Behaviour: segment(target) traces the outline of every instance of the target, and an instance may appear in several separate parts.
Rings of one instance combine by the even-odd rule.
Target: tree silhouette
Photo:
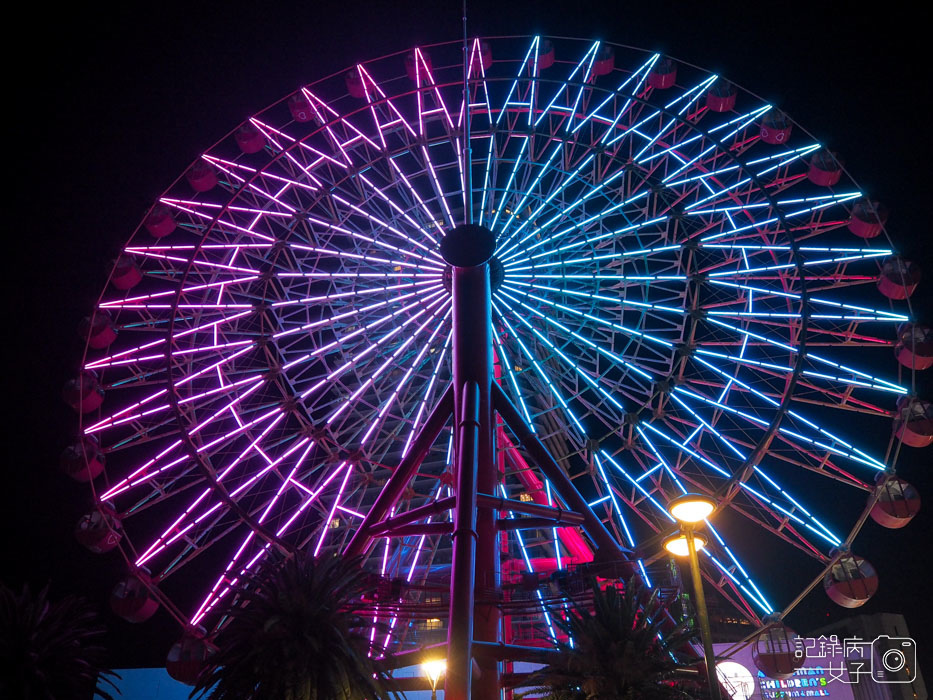
[[[273,565],[246,581],[237,592],[244,602],[231,611],[231,619],[216,640],[218,651],[210,657],[210,664],[201,675],[192,695],[208,696],[215,700],[390,700],[386,688],[387,674],[371,656],[367,622],[355,610],[372,586],[358,559],[347,560],[331,557],[316,559],[297,556]]]
[[[27,585],[18,595],[3,583],[0,587],[0,697],[28,700],[82,700],[97,696],[112,700],[108,691],[97,687],[99,680],[116,691],[112,678],[119,678],[106,664],[107,651],[102,642],[105,630],[88,602],[77,596],[69,595],[56,602],[48,600],[48,584],[34,596]]]
[[[692,636],[688,621],[673,625],[657,592],[644,589],[639,580],[632,578],[621,592],[611,585],[602,590],[596,580],[592,579],[589,594],[583,599],[571,599],[565,607],[552,610],[552,620],[572,642],[559,643],[560,656],[532,676],[533,683],[539,686],[531,693],[549,700],[682,700],[697,696],[687,692],[675,675],[679,666],[677,653]]]

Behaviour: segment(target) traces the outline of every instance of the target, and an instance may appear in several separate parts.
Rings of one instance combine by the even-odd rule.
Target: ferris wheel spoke
[[[423,298],[384,318],[388,320],[416,307],[424,305],[422,309],[416,312],[401,323],[359,352],[355,353],[353,357],[321,379],[300,394],[300,398],[303,400],[356,365],[363,360],[368,361],[375,351],[402,331],[408,325],[435,306],[445,300],[447,296],[441,296],[446,291],[442,289],[429,296]],[[309,358],[320,355],[325,346],[309,354]],[[369,324],[364,328],[369,329],[384,321],[380,320]],[[341,343],[346,338],[338,338],[334,343]],[[430,300],[430,304],[425,303]]]
[[[464,192],[465,186],[463,151],[461,144],[462,136],[455,130],[453,122],[440,90],[435,81],[430,65],[421,49],[416,47],[412,53],[415,71],[416,99],[418,118],[418,133],[423,139],[428,137],[427,123],[436,115],[440,116],[448,138],[452,143],[456,156],[459,175],[460,191]],[[440,194],[440,186],[435,173],[433,164],[428,154],[427,147],[422,145],[422,152]],[[447,210],[446,198],[442,198],[442,202]]]
[[[538,377],[545,385],[549,394],[558,402],[568,418],[577,429],[580,436],[585,436],[586,432],[582,425],[567,402],[551,381],[547,374],[543,369],[535,356],[517,334],[515,330],[502,313],[493,300],[492,305],[495,314],[508,331],[511,339],[515,340],[526,360],[530,363]]]
[[[154,457],[148,460],[128,476],[106,491],[100,497],[101,501],[109,501],[122,492],[138,485],[144,481],[153,478],[158,474],[188,459],[187,453],[167,464],[160,466],[154,471],[153,467],[160,464],[162,460],[174,452],[183,445],[183,440],[179,439],[171,443]]]
[[[582,344],[594,350],[614,364],[621,366],[638,375],[644,380],[655,381],[656,376],[631,363],[623,357],[608,349],[597,344],[561,323],[551,316],[525,304],[501,289],[495,296],[514,311],[513,307],[502,299],[502,295],[543,320],[546,324],[556,326],[563,334],[568,334]],[[537,336],[539,332],[532,326],[526,323],[522,315],[515,316]]]
[[[769,501],[772,506],[780,507],[782,511],[789,509],[796,509],[803,512],[806,518],[799,522],[815,532],[822,532],[821,537],[836,547],[841,543],[840,539],[811,514],[796,500],[763,471],[759,463],[751,467],[764,481],[779,492],[786,504],[782,507],[773,500]],[[672,394],[671,398],[700,421],[704,426],[745,463],[748,464],[748,455],[739,449],[686,405],[684,401]],[[686,397],[697,398],[692,392],[679,392]],[[749,488],[743,479],[742,488]]]
[[[428,405],[430,400],[434,397],[433,390],[438,384],[437,380],[449,349],[452,337],[452,328],[447,334],[436,361],[431,371],[431,375],[427,383],[425,390],[422,394],[403,448],[401,452],[401,459],[407,456],[412,441],[417,433],[418,429],[421,425],[421,420]],[[435,350],[432,348],[431,353]]]
[[[716,140],[724,144],[750,126],[759,118],[772,108],[769,104],[740,115],[709,129],[707,133],[700,133],[683,139],[654,154],[642,159],[640,163],[644,164],[669,155],[682,163],[661,179],[662,183],[666,184],[673,178],[695,170],[708,174],[706,170],[707,166],[722,160],[727,162],[734,161],[737,144],[733,142],[729,148],[729,156],[719,150],[716,143],[708,146],[687,161],[683,154],[685,147],[695,143],[701,145],[711,136],[715,135]],[[734,127],[731,131],[721,134],[717,133],[729,127]]]
[[[298,334],[305,334],[313,330],[320,329],[357,316],[360,324],[370,312],[379,309],[385,309],[401,301],[405,301],[414,297],[422,299],[430,299],[442,293],[444,288],[435,280],[427,280],[424,288],[360,307],[352,307],[347,311],[343,311],[302,325],[294,328],[288,328],[273,335],[275,339]],[[417,305],[416,302],[405,306],[399,311],[395,311],[366,323],[366,327],[375,327],[398,314],[403,313]],[[375,288],[379,292],[389,289],[396,289],[409,287],[422,286],[420,282],[402,285],[396,285]],[[302,356],[302,360],[315,356],[314,352]],[[343,342],[357,336],[343,336]],[[339,340],[334,342],[334,346],[339,345]],[[319,347],[315,352],[323,350]],[[321,295],[322,299],[328,295]],[[312,301],[319,300],[312,297]],[[284,302],[283,306],[290,305]]]
[[[361,63],[357,68],[369,106],[374,126],[377,132],[384,151],[388,152],[389,148],[387,136],[393,135],[405,145],[413,156],[417,152],[414,147],[419,135],[411,125],[393,99],[388,97],[378,84],[373,79]],[[448,227],[453,227],[453,217],[447,201],[447,195],[443,190],[427,147],[423,143],[420,147],[422,164],[430,175],[429,179],[435,198],[441,203]],[[390,158],[389,162],[398,174],[403,175],[395,160]]]
[[[539,63],[541,44],[540,37],[535,36],[524,55],[506,93],[502,106],[498,111],[495,123],[497,125],[501,122],[503,117],[512,114],[524,113],[527,118],[527,124],[531,127],[536,104],[539,97],[538,93]]]
[[[382,286],[375,286],[363,288],[357,287],[345,292],[331,292],[316,295],[283,300],[270,304],[274,308],[293,306],[305,306],[318,303],[349,299],[371,295],[395,292],[404,289],[411,289],[417,287],[436,286],[437,282],[435,278],[413,282]]]
[[[648,226],[668,221],[668,216],[656,217],[620,228],[600,233],[585,231],[583,227],[590,224],[602,215],[598,214],[575,224],[545,238],[505,258],[501,258],[504,266],[508,265],[510,260],[512,265],[525,261],[533,261],[539,258],[561,253],[584,246],[591,246],[599,241],[618,238],[627,234],[633,234]],[[562,236],[566,238],[568,234],[576,234],[579,239],[566,242],[559,246],[520,258],[519,255],[526,254],[552,242],[557,238]],[[647,193],[642,192],[614,206],[617,209],[623,205],[635,202],[646,197]],[[652,231],[647,235],[653,235]]]
[[[549,610],[543,599],[540,589],[535,589],[536,596],[540,604],[541,609],[541,613],[545,621],[551,641],[556,645],[558,644],[557,636],[551,618]],[[525,568],[528,573],[534,573],[534,566],[530,557],[520,530],[516,529],[514,531],[515,540],[518,545]],[[499,484],[500,495],[504,498],[509,498],[503,485]],[[509,510],[509,517],[514,517],[514,513]]]
[[[676,101],[666,105],[666,109],[671,109],[676,103],[679,108],[675,115],[663,122],[659,129],[649,138],[633,128],[632,131],[643,138],[648,138],[648,142],[632,157],[635,162],[642,162],[642,156],[647,152],[667,134],[680,125],[680,118],[695,105],[696,101],[704,95],[704,91],[718,78],[714,75],[699,84],[681,96]]]
[[[111,429],[144,418],[148,419],[153,416],[172,409],[172,404],[168,403],[155,405],[133,413],[128,412],[144,403],[148,403],[159,397],[167,394],[167,390],[160,390],[142,401],[125,408],[119,412],[87,428],[84,433],[90,435]],[[212,400],[223,397],[233,391],[237,391],[247,385],[258,382],[252,390],[257,389],[261,386],[262,375],[254,375],[241,380],[210,389],[204,390],[178,400],[178,405],[192,404],[196,402],[204,403],[204,399]]]
[[[809,350],[803,352],[803,359],[816,365],[831,368],[827,371],[836,372],[842,371],[849,374],[853,377],[842,381],[851,384],[866,384],[879,390],[902,394],[904,387],[889,381],[874,376],[868,373],[840,363]],[[789,356],[795,356],[801,354],[799,349],[773,337],[735,326],[714,318],[708,318],[709,323],[738,334],[743,338],[743,343],[747,340],[753,340],[775,349]],[[702,341],[697,344],[698,352],[703,351],[699,354],[710,354],[716,351],[703,349],[716,346]],[[815,375],[815,371],[809,370]]]
[[[655,110],[635,123],[628,125],[617,135],[605,142],[606,146],[618,146],[623,140],[632,141],[631,136],[637,136],[648,143],[639,154],[641,154],[663,135],[663,129],[659,130],[654,137],[644,133],[646,127],[656,120],[662,120],[665,114],[676,107],[681,106],[678,115],[682,114],[700,97],[704,94],[704,90],[716,80],[718,76],[712,75],[683,92],[660,108]],[[637,160],[638,156],[633,154],[632,159]],[[672,119],[668,124],[672,124],[677,121]]]
[[[602,466],[603,459],[628,481],[636,490],[641,492],[645,498],[652,506],[661,520],[662,526],[653,524],[651,528],[657,531],[673,524],[673,519],[662,504],[633,477],[612,455],[601,449],[596,456],[597,462],[600,466],[600,472],[604,479],[606,473]],[[752,600],[757,608],[767,614],[772,611],[771,606],[760,592],[750,577],[745,574],[745,583],[741,582],[712,552],[707,552],[707,557],[719,571],[724,573],[735,582],[748,598]],[[744,571],[732,551],[728,549],[724,542],[718,537],[724,549],[728,550],[729,557]],[[682,490],[683,488],[675,476],[674,480]]]
[[[594,160],[596,156],[587,156],[571,171],[550,182],[555,185],[534,211],[530,212],[523,222],[497,246],[497,255],[504,260],[511,259],[515,254],[509,256],[508,253],[519,248],[522,244],[531,238],[539,235],[542,230],[565,217],[567,211],[584,200],[586,196],[565,207],[559,207],[557,213],[541,225],[534,223],[535,228],[515,243],[509,244],[529,223],[536,222],[538,216],[550,206],[553,200],[566,192],[576,185],[584,183],[581,176]],[[564,142],[561,142],[554,153],[559,153],[563,151]],[[511,177],[505,188],[507,193],[510,191]],[[520,163],[521,152],[516,160],[516,167]],[[523,143],[528,144],[528,137]],[[603,185],[609,184],[605,181]],[[598,188],[593,194],[599,191]]]
[[[464,113],[472,122],[472,115],[479,113],[473,108],[484,107],[487,119],[486,127],[491,127],[493,123],[492,117],[493,115],[489,93],[489,88],[486,78],[486,69],[483,63],[483,45],[479,38],[475,38],[471,45],[466,75],[471,76],[468,87],[472,86],[474,94],[482,92],[482,102],[476,102],[468,95],[469,104],[464,104],[462,95],[458,112],[457,128],[462,127],[464,122]],[[532,44],[537,42],[537,36]]]
[[[522,254],[526,254],[557,239],[573,233],[586,234],[590,233],[587,228],[607,217],[620,213],[623,208],[631,205],[647,197],[649,192],[643,191],[611,205],[592,215],[581,220],[575,221],[570,225],[542,237],[539,241],[519,250],[515,250],[530,238],[535,237],[543,230],[559,220],[567,217],[567,212],[587,201],[587,197],[582,197],[575,200],[573,204],[561,210],[553,217],[542,225],[536,227],[510,248],[516,251],[507,256],[503,250],[500,259],[504,264]],[[603,238],[614,236],[623,231],[615,231],[610,233],[602,234]],[[640,226],[646,226],[648,222],[640,222]],[[630,231],[634,228],[624,227]],[[590,243],[595,239],[589,238]]]
[[[574,66],[566,79],[561,82],[550,101],[533,122],[531,126],[536,127],[547,117],[557,115],[550,112],[563,114],[564,131],[569,130],[567,125],[572,122],[592,72],[592,68],[601,43],[597,41],[592,44],[580,60]],[[576,87],[576,91],[571,103],[571,96],[573,92],[572,87]],[[563,99],[563,103],[557,103]]]
[[[411,379],[416,366],[420,366],[428,349],[434,347],[432,343],[437,334],[445,325],[446,320],[451,315],[452,306],[447,311],[414,359],[405,374],[393,390],[388,399],[384,401],[375,418],[360,440],[360,444],[362,448],[384,420],[387,412],[397,400],[401,391]],[[426,398],[431,389],[436,373],[435,369],[424,396]],[[446,349],[446,342],[444,348]]]
[[[246,537],[238,550],[225,567],[223,572],[212,587],[210,591],[192,618],[192,624],[196,624],[219,603],[222,598],[234,589],[241,577],[247,574],[267,553],[272,544],[267,542],[256,552],[252,559],[235,574],[234,574],[246,548],[256,535],[252,530]],[[349,471],[349,465],[345,461],[327,475],[313,491],[306,495],[302,502],[276,532],[276,537],[282,537],[317,499],[325,490],[344,470]],[[287,479],[285,483],[291,483]]]
[[[714,525],[708,521],[704,524],[714,536],[720,546],[734,566],[730,567],[724,566],[716,557],[710,557],[719,570],[735,584],[740,588],[743,593],[754,601],[758,603],[758,608],[768,614],[772,614],[774,609],[736,556],[733,550],[727,543],[722,535]],[[747,602],[746,609],[750,609]],[[742,580],[738,580],[740,575]]]
[[[787,165],[802,157],[811,153],[820,148],[820,144],[811,144],[800,148],[760,157],[742,162],[732,164],[670,182],[665,182],[666,186],[672,188],[692,183],[700,183],[707,187],[710,192],[720,196],[725,193],[721,190],[712,190],[710,180],[722,187],[726,186],[720,181],[724,175],[731,173],[742,176],[743,172],[753,166],[757,166],[777,160],[777,165],[755,173],[755,177],[763,177],[771,173],[777,168]],[[753,178],[744,178],[732,184],[730,188],[738,188],[751,182]],[[734,162],[731,158],[728,162]]]
[[[604,388],[586,372],[585,372],[547,337],[537,329],[514,308],[497,294],[496,298],[508,308],[516,319],[531,332],[532,336],[536,338],[548,348],[550,353],[557,356],[573,373],[591,387],[597,391],[617,409],[620,413],[624,414],[626,409],[616,396]]]
[[[279,216],[294,216],[296,208],[278,199],[280,194],[297,183],[281,176],[276,177],[269,173],[260,173],[254,168],[204,154],[204,158],[210,162],[213,166],[235,180],[237,189],[245,188],[247,192],[255,196],[255,202],[273,203],[285,211],[276,213]],[[254,180],[257,176],[264,177],[272,180],[272,184],[280,188],[278,194],[273,194],[256,184]],[[255,225],[256,218],[251,226],[244,228],[225,222],[225,225],[231,226],[241,233],[256,235],[251,228]],[[185,207],[179,206],[177,202],[166,201],[162,204],[169,204],[189,213],[196,213]],[[257,217],[272,213],[265,209],[254,210]],[[244,196],[242,190],[237,196]],[[197,206],[206,206],[200,202]]]
[[[257,269],[225,264],[204,259],[186,258],[159,252],[143,247],[127,247],[126,252],[131,254],[163,261],[180,263],[192,266],[195,273],[213,274],[217,272],[244,273],[257,276],[261,271]]]
[[[857,448],[820,426],[805,418],[798,412],[787,410],[784,415],[789,416],[801,425],[792,428],[781,424],[777,430],[799,445],[805,445],[809,448],[818,448],[876,470],[884,468],[883,463]],[[754,416],[747,412],[701,395],[693,391],[688,391],[682,387],[675,387],[674,391],[682,395],[707,404],[738,417],[762,430],[770,430],[770,421]],[[729,377],[733,383],[761,398],[776,409],[778,408],[776,401],[767,397],[736,377],[722,374]],[[814,431],[822,435],[821,439],[805,435],[800,430]],[[709,363],[700,361],[715,372],[722,372]],[[827,438],[831,443],[826,443]]]
[[[766,507],[767,511],[771,512],[772,518],[779,521],[786,519],[794,522],[797,526],[805,528],[818,537],[823,541],[823,547],[829,548],[841,546],[842,541],[798,502],[788,494],[772,479],[761,470],[760,466],[754,466],[754,474],[758,479],[754,487],[746,481],[741,481],[738,485],[742,491]],[[819,552],[821,551],[805,538],[799,531],[795,531],[796,537],[812,551]],[[774,510],[778,511],[782,516],[775,514]],[[767,495],[766,491],[771,491],[771,496]],[[778,498],[784,502],[779,503]]]
[[[597,106],[593,109],[570,130],[570,134],[575,134],[586,125],[605,125],[606,127],[598,142],[604,144],[611,134],[614,134],[622,118],[626,116],[634,105],[640,104],[633,98],[642,94],[650,71],[661,55],[656,53],[651,55],[642,65],[637,68],[613,91]],[[610,110],[608,115],[604,115],[601,111],[606,105],[624,97],[625,103],[617,110]],[[633,87],[627,88],[634,81]]]
[[[754,220],[748,224],[717,233],[711,233],[698,237],[701,243],[734,237],[741,233],[750,231],[757,235],[780,235],[785,221],[794,219],[849,201],[863,197],[860,192],[833,195],[833,199],[829,202],[823,201],[808,207],[787,211],[780,210],[780,215],[773,215],[761,220]],[[813,265],[857,259],[845,256],[837,259],[814,261],[804,261],[803,265]],[[686,212],[686,216],[700,216],[709,215],[710,211],[690,210],[693,205],[689,205]],[[741,274],[745,272],[756,272],[760,269],[739,270],[732,272],[712,273],[716,275]],[[748,213],[750,208],[745,206],[741,211],[747,218],[751,218]],[[773,211],[772,205],[768,203],[766,216]],[[773,224],[778,226],[773,230],[764,228]],[[777,269],[767,266],[759,270]],[[742,240],[741,235],[735,240]]]
[[[390,399],[384,403],[383,407],[377,415],[362,442],[377,425],[394,398],[408,380],[414,370],[420,363],[432,342],[448,318],[452,309],[449,297],[442,297],[433,312],[402,342],[387,357],[375,370],[365,369],[366,378],[355,391],[340,404],[324,421],[326,425],[330,425],[344,412],[357,401],[364,392],[375,384],[387,369],[397,365],[401,356],[422,334],[429,325],[434,324],[433,330],[424,342]],[[439,319],[439,314],[446,309],[446,313]],[[414,320],[414,315],[409,321]]]
[[[635,232],[649,225],[666,221],[666,217],[659,217],[632,226],[591,237],[586,240],[563,245],[553,251],[548,250],[532,255],[527,258],[502,264],[510,276],[515,272],[529,270],[548,269],[587,262],[600,262],[604,260],[623,260],[627,258],[646,257],[656,254],[682,250],[681,244],[654,246],[632,250],[626,250],[596,255],[589,258],[575,258],[565,261],[535,262],[540,258],[545,258],[556,253],[562,253],[594,242]],[[648,235],[660,237],[664,234],[654,232]],[[523,261],[529,264],[522,265]]]
[[[515,191],[513,185],[520,170],[527,162],[524,158],[525,152],[531,141],[531,137],[524,135],[515,135],[509,134],[501,151],[497,156],[497,161],[502,164],[511,162],[512,166],[505,184],[501,189],[502,194],[499,200],[492,199],[491,204],[495,206],[493,210],[494,215],[489,226],[491,230],[499,230],[498,221],[500,216],[507,208],[506,202]],[[512,156],[506,156],[509,146],[516,140],[519,144],[518,151]],[[499,188],[494,186],[493,193]]]
[[[212,493],[212,489],[208,488],[202,491],[182,512],[177,519],[170,524],[149,546],[136,560],[135,566],[144,566],[154,556],[180,539],[198,523],[193,521],[187,525],[183,525],[193,514],[194,510]]]
[[[598,452],[593,452],[593,460],[603,484],[597,484],[597,489],[601,486],[606,489],[607,494],[604,498],[608,499],[610,505],[609,509],[610,521],[612,521],[612,513],[615,517],[622,529],[623,537],[617,538],[634,551],[637,543],[619,502],[620,498],[607,475],[601,459]],[[646,571],[643,558],[637,558],[637,564],[641,575],[646,585],[653,587]],[[635,513],[639,512],[632,505],[630,501],[625,502]],[[596,502],[595,501],[590,504],[591,508]]]
[[[536,432],[533,420],[518,384],[514,369],[516,366],[511,362],[499,335],[506,335],[506,330],[496,331],[495,324],[493,324],[492,336],[495,344],[496,361],[498,361],[499,366],[505,368],[508,381],[513,393],[511,398],[519,404],[527,425],[532,432]],[[500,329],[505,328],[500,325]]]
[[[179,349],[173,353],[173,358],[186,357],[197,355],[215,355],[230,349],[256,345],[254,340],[243,340],[204,346]],[[115,360],[100,360],[86,365],[86,369],[112,367],[142,363],[164,359],[164,352],[155,352],[157,353]],[[197,358],[201,360],[206,358]]]
[[[731,549],[718,532],[714,532],[715,537],[744,580],[744,585],[729,567],[724,566],[716,556],[709,557],[716,567],[743,591],[737,593],[741,599],[747,596],[756,603],[759,610],[769,613],[774,611]],[[657,467],[662,467],[676,488],[673,493],[686,494],[688,490],[676,473],[647,435],[640,427],[635,427],[641,439],[649,449],[652,456],[657,462]],[[640,482],[651,471],[645,471],[642,477],[632,478],[616,461],[615,466],[635,488],[644,494],[662,517],[660,522],[666,527],[672,520],[666,508],[662,508],[657,499],[651,498]],[[597,460],[603,480],[609,483],[597,453]],[[629,507],[638,512],[637,506],[629,502]],[[706,522],[706,527],[713,530],[712,523]],[[746,600],[745,607],[754,614]],[[664,494],[665,502],[670,500],[668,494]],[[652,525],[653,529],[657,531],[659,527]],[[612,458],[604,454],[608,460]]]
[[[393,259],[363,254],[354,253],[333,248],[328,248],[289,242],[288,246],[291,250],[306,253],[314,253],[326,256],[332,256],[338,259],[356,261],[363,263],[383,265],[393,268],[407,268],[430,271],[439,275],[443,269],[440,262],[428,260],[422,256],[409,252],[404,252],[405,256],[413,257],[422,261],[421,263],[413,263],[403,259]],[[318,222],[325,226],[376,245],[379,245],[376,241],[359,233],[323,222]],[[302,277],[304,273],[278,273],[283,277]],[[383,247],[391,248],[395,252],[403,252],[398,248],[385,243]]]
[[[85,435],[100,431],[112,426],[129,422],[136,419],[168,408],[168,404],[161,405],[157,408],[150,407],[131,416],[129,415],[131,411],[153,401],[157,398],[167,394],[167,389],[160,389],[138,401],[85,428]],[[194,379],[207,373],[247,353],[252,349],[252,345],[248,345],[210,365],[186,376],[178,381],[175,386],[176,389],[189,383]],[[213,395],[214,390],[206,390],[209,392],[205,396]],[[221,391],[230,390],[221,387]],[[127,382],[123,386],[131,386]]]
[[[562,154],[565,146],[564,142],[559,142],[552,150],[550,156],[540,164],[529,161],[524,163],[529,171],[536,165],[538,171],[532,182],[514,193],[522,197],[516,204],[512,205],[512,209],[508,219],[502,225],[497,228],[500,237],[504,236],[515,219],[525,207],[544,177],[552,172],[554,160]],[[500,213],[505,210],[505,199],[512,191],[510,185],[515,173],[513,169],[513,174],[506,186],[506,192],[493,220],[493,227]],[[514,234],[509,234],[502,245],[506,245]],[[516,164],[516,168],[520,161],[522,153],[520,151]],[[530,139],[525,139],[524,144],[528,143]]]
[[[800,374],[813,380],[821,380],[850,387],[861,387],[899,394],[906,394],[907,390],[902,387],[895,385],[862,379],[857,379],[853,376],[841,376],[837,374],[829,374],[811,369],[803,369]],[[709,350],[697,346],[696,353],[755,369],[759,369],[762,373],[772,375],[788,375],[797,371],[795,367],[779,365],[772,362],[761,361]],[[805,355],[805,359],[810,359],[810,355]],[[836,392],[833,396],[840,396]]]
[[[360,162],[351,155],[356,153],[355,147],[358,143],[368,145],[373,151],[388,154],[384,142],[381,146],[369,137],[349,120],[342,116],[329,105],[305,88],[301,91],[314,110],[326,133],[330,145],[341,154],[341,158],[348,167]],[[391,156],[387,158],[393,174],[417,203],[425,217],[426,225],[435,227],[438,233],[443,232],[438,217],[429,210],[425,201],[418,193]],[[436,240],[425,226],[418,222],[394,203],[387,195],[362,173],[357,173],[356,177],[386,202],[416,229],[422,232],[429,241],[435,244]],[[336,131],[337,126],[344,132],[339,136]]]
[[[195,216],[205,221],[228,227],[240,234],[247,234],[262,238],[264,242],[258,244],[254,243],[245,245],[271,245],[272,239],[265,236],[254,230],[255,223],[250,227],[242,227],[233,221],[225,221],[219,218],[223,213],[232,217],[244,217],[251,222],[255,222],[257,217],[266,217],[270,220],[289,220],[294,217],[295,211],[278,211],[260,208],[256,206],[247,206],[243,203],[237,204],[222,204],[214,202],[181,199],[164,197],[159,200],[161,204],[169,206],[181,212]]]
[[[557,220],[562,215],[562,211],[547,221],[543,226],[536,226],[536,230],[510,246],[508,244],[516,236],[530,223],[535,222],[540,214],[545,211],[554,199],[562,194],[574,185],[582,183],[580,176],[593,160],[595,156],[588,156],[581,161],[571,172],[563,173],[560,177],[552,179],[552,183],[556,184],[535,210],[525,217],[525,221],[521,224],[500,243],[497,248],[497,255],[504,257],[508,253],[539,232],[543,228]],[[554,155],[560,154],[563,150],[565,142],[560,142],[554,150]],[[526,191],[526,198],[531,193]],[[513,215],[514,216],[518,213],[519,207]]]
[[[385,202],[397,212],[403,214],[409,224],[433,245],[436,241],[426,230],[406,213],[381,189],[375,185],[363,174],[357,174],[355,179],[367,185],[371,192],[367,197],[360,199],[358,193],[354,194],[355,203],[348,198],[349,194],[339,194],[347,191],[336,178],[332,178],[321,199],[316,202],[316,208],[324,213],[324,218],[315,218],[306,213],[301,214],[302,219],[325,227],[328,231],[332,229],[396,252],[403,251],[425,261],[424,255],[415,255],[410,247],[415,246],[434,258],[436,263],[444,264],[435,249],[411,236],[400,228],[386,220],[388,212],[376,212],[375,201]],[[364,220],[373,227],[373,235],[368,237],[359,231],[351,230],[338,226],[337,221],[349,224],[353,216]],[[402,241],[403,249],[389,243],[376,236],[391,236]],[[367,211],[363,206],[367,207],[372,211]]]
[[[742,186],[751,185],[752,189],[757,189],[756,181],[762,181],[765,177],[773,174],[780,169],[797,161],[821,148],[817,143],[748,162],[744,168],[737,169],[737,174],[742,178],[729,185],[723,185],[717,190],[685,207],[685,212],[709,202],[726,201],[734,200],[739,193]],[[758,170],[751,175],[742,177],[744,171],[752,165],[758,165],[769,163],[774,160],[778,161],[765,168]],[[704,183],[707,178],[700,176],[687,180],[699,179]],[[668,185],[673,187],[675,182]]]
[[[649,311],[656,311],[680,317],[685,316],[687,312],[682,308],[677,308],[664,305],[636,301],[607,295],[555,287],[527,282],[515,281],[507,281],[501,286],[519,295],[540,300],[538,296],[521,289],[512,286],[524,287],[558,295],[582,298],[617,307],[631,307],[635,309]],[[643,337],[649,338],[648,334],[639,334]]]
[[[252,283],[260,278],[256,275],[245,277],[238,277],[223,281],[191,285],[181,289],[167,290],[106,302],[101,302],[99,306],[103,309],[118,309],[130,305],[135,305],[149,300],[167,297],[182,296],[205,291]],[[129,308],[139,308],[137,305]]]

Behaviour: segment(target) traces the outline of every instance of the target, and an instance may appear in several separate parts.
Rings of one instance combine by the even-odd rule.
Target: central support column
[[[495,493],[498,480],[494,458],[494,427],[491,396],[493,376],[491,325],[491,290],[488,263],[494,253],[495,239],[491,231],[482,227],[468,224],[450,230],[441,243],[441,255],[451,267],[451,290],[453,307],[452,368],[454,397],[456,505],[455,509],[448,636],[448,663],[445,684],[445,700],[498,699],[501,695],[497,660],[482,660],[479,665],[480,676],[473,691],[473,639],[490,642],[501,641],[500,611],[496,603],[500,582],[495,511],[487,508],[477,511],[476,492]]]

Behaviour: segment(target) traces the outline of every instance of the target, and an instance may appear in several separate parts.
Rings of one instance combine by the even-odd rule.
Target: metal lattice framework
[[[498,236],[493,276],[493,340],[497,382],[646,577],[672,522],[662,505],[686,490],[716,495],[725,517],[751,531],[737,540],[715,526],[702,564],[707,578],[752,621],[775,611],[767,589],[740,560],[741,551],[782,541],[814,559],[813,576],[852,538],[862,506],[842,512],[887,467],[893,401],[908,391],[900,380],[873,370],[905,314],[882,308],[872,283],[888,250],[853,236],[845,226],[863,195],[845,175],[833,186],[815,185],[807,170],[822,146],[769,105],[714,75],[677,63],[677,85],[664,84],[675,64],[655,54],[596,42],[504,38],[470,42],[468,71],[473,218]],[[211,628],[221,623],[232,585],[273,549],[341,552],[450,381],[451,327],[450,272],[437,247],[445,232],[463,221],[463,55],[453,42],[385,57],[314,83],[265,110],[207,151],[165,194],[124,248],[122,265],[139,267],[143,281],[129,290],[106,289],[97,308],[110,314],[120,337],[105,350],[87,350],[85,364],[108,394],[100,410],[83,415],[80,428],[107,452],[107,470],[93,485],[97,502],[110,504],[125,532],[120,546],[131,565],[149,570],[153,589],[181,622]],[[447,425],[391,512],[394,517],[421,507],[425,515],[369,549],[368,568],[409,585],[408,599],[431,622],[432,580],[450,564],[451,431]],[[503,533],[505,581],[592,560],[592,545],[572,524]],[[497,431],[500,496],[540,506],[562,505],[509,430]],[[392,619],[391,648],[404,649],[419,643],[413,625]],[[763,128],[783,130],[777,144],[762,139]],[[194,590],[199,597],[191,608],[177,604]]]

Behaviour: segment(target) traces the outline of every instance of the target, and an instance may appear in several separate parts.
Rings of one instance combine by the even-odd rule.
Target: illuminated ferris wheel
[[[494,429],[494,480],[480,485],[479,506],[520,521],[496,534],[500,604],[512,583],[532,592],[532,612],[501,606],[505,642],[555,634],[542,607],[547,583],[600,560],[599,526],[650,585],[671,520],[664,505],[687,491],[714,496],[719,505],[702,562],[705,577],[756,625],[789,602],[772,598],[765,572],[744,564],[744,554],[771,547],[801,551],[836,602],[856,606],[874,592],[875,573],[848,549],[868,513],[890,527],[907,523],[919,504],[915,490],[892,474],[898,449],[933,441],[929,405],[913,397],[911,371],[933,364],[928,330],[911,323],[904,300],[918,284],[919,271],[888,248],[882,235],[886,211],[849,180],[839,160],[774,107],[716,75],[656,54],[596,41],[500,38],[431,46],[371,61],[306,86],[250,119],[199,157],[162,196],[124,247],[86,329],[84,370],[65,392],[80,414],[80,439],[65,455],[66,470],[92,486],[96,508],[79,524],[79,539],[97,552],[119,547],[131,570],[115,592],[114,607],[130,620],[145,620],[161,604],[188,629],[216,630],[237,582],[276,550],[324,554],[357,550],[417,613],[396,606],[386,644],[393,651],[417,647],[423,630],[448,624],[429,604],[450,579],[452,514],[457,486],[453,424],[439,408],[450,403],[457,257],[470,254],[466,228],[460,252],[444,251],[440,243],[465,219],[495,235],[488,267],[493,384],[503,419]],[[529,441],[544,447],[559,473],[542,465]]]

